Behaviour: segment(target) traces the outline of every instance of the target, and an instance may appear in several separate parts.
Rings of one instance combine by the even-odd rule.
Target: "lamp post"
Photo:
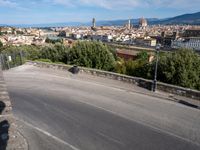
[[[158,65],[159,57],[159,53],[161,45],[159,44],[157,44],[156,47],[156,61],[155,66],[154,79],[152,85],[152,91],[155,92],[157,87],[157,75]]]

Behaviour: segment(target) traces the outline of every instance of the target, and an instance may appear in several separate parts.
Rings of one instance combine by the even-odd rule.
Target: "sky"
[[[52,23],[75,22],[87,22],[91,21],[94,17],[98,20],[112,20],[119,19],[138,18],[142,17],[155,18],[165,18],[183,14],[188,13],[192,13],[200,11],[199,7],[200,5],[200,0],[0,0],[0,24],[31,24]]]

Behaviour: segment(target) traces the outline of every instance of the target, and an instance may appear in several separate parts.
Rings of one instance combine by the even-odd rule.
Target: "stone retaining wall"
[[[80,68],[80,72],[83,73],[89,74],[106,78],[117,80],[129,83],[134,84],[139,86],[150,90],[152,85],[152,80],[142,79],[144,78],[133,77],[125,75],[109,72],[100,70],[87,68],[82,67],[78,67]],[[195,99],[200,101],[200,91],[195,90],[181,87],[163,83],[159,82],[157,84],[157,88],[158,90],[173,94],[179,95],[180,96],[184,96],[190,98]],[[40,67],[45,68],[49,68],[63,70],[68,70],[73,66],[68,65],[54,64],[50,63],[38,62],[29,61],[28,63]]]
[[[22,135],[18,132],[16,123],[14,117],[12,113],[12,107],[11,102],[4,80],[2,71],[0,68],[0,150],[27,150],[28,148],[27,142],[26,141]],[[1,64],[0,67],[1,69]]]

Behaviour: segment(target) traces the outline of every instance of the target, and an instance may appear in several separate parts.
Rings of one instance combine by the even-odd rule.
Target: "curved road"
[[[13,104],[13,110],[20,130],[26,138],[29,145],[29,149],[34,150],[55,150],[131,150],[200,150],[200,111],[177,103],[137,93],[133,90],[144,90],[124,83],[82,74],[78,75],[73,75],[67,72],[48,69],[42,69],[29,65],[26,65],[3,72]]]

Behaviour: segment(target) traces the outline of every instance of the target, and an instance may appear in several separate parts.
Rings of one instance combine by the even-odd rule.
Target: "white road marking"
[[[73,150],[81,150],[76,147],[70,144],[65,141],[64,141],[61,139],[57,137],[46,131],[44,131],[44,130],[32,125],[31,124],[19,119],[16,119],[28,126],[46,135],[52,138],[60,143],[61,143],[69,147]]]

